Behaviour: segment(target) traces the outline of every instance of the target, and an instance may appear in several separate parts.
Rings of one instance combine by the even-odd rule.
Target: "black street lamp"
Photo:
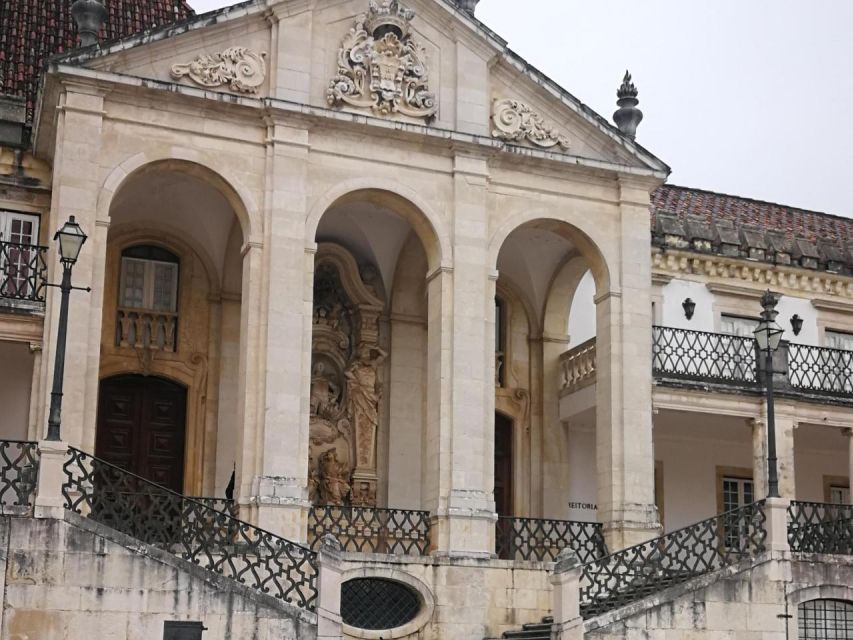
[[[779,347],[784,330],[774,321],[779,312],[775,309],[779,298],[768,289],[762,296],[761,303],[763,310],[761,314],[761,320],[753,333],[760,351],[765,354],[765,383],[767,407],[768,469],[768,497],[779,497],[775,428],[775,417],[773,387],[773,354]]]
[[[58,329],[54,371],[49,414],[47,440],[60,441],[61,406],[62,402],[68,315],[69,294],[74,289],[81,289],[71,285],[71,275],[72,269],[78,258],[81,249],[87,237],[72,215],[69,219],[55,235],[54,240],[58,241],[60,257],[63,269],[62,284],[50,286],[59,286],[61,293],[61,300]],[[83,290],[90,291],[89,287]]]

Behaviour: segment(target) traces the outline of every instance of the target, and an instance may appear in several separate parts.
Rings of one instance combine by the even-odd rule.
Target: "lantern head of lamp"
[[[695,312],[696,304],[691,298],[687,298],[682,302],[682,307],[684,311],[685,317],[688,321],[691,320]]]
[[[778,297],[768,290],[762,296],[761,303],[763,310],[761,313],[761,320],[753,333],[760,350],[763,351],[776,351],[779,347],[784,331],[781,326],[776,323],[775,319],[778,313],[775,308],[778,301]]]
[[[80,226],[76,221],[74,216],[70,216],[68,221],[55,233],[54,240],[59,242],[59,251],[62,263],[69,266],[73,265],[77,260],[80,253],[81,249],[87,238]]]

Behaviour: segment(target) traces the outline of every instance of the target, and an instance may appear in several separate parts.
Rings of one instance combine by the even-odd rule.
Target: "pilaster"
[[[847,428],[843,430],[843,432],[847,439],[848,445],[848,487],[850,487],[851,504],[853,504],[853,429]]]

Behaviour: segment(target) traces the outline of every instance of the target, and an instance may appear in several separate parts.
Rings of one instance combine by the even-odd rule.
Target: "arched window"
[[[505,382],[506,348],[506,306],[504,300],[499,297],[495,297],[495,382],[496,386],[504,386]]]
[[[825,599],[820,599],[801,603],[798,608],[798,637],[802,640],[850,640],[853,636],[853,603],[841,600]]]
[[[122,250],[119,286],[117,334],[117,345],[168,351],[174,351],[178,309],[179,258],[169,251],[160,247],[148,245],[138,245]]]

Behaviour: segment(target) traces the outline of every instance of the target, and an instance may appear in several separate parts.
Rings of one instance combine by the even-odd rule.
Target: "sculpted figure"
[[[326,365],[322,362],[317,362],[314,366],[312,372],[310,399],[310,413],[313,415],[326,416],[332,413],[337,406],[339,391],[338,385],[332,379],[333,376],[325,371]]]
[[[349,478],[349,470],[346,465],[339,461],[336,450],[330,448],[319,457],[319,474],[321,478],[320,495],[324,504],[338,506],[343,505],[350,491]]]
[[[377,367],[384,359],[386,355],[381,349],[364,344],[360,344],[358,349],[357,356],[349,367],[346,372],[348,396],[350,409],[357,431],[378,427],[378,407],[380,396],[380,389],[377,378]]]

